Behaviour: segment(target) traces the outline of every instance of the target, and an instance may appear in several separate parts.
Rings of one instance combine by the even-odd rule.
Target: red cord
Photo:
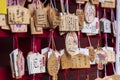
[[[19,48],[18,45],[18,37],[19,36],[15,35],[13,37],[14,40],[13,41],[14,45],[13,43],[14,49]]]

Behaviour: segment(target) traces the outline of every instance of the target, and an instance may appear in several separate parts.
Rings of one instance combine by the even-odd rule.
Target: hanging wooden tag
[[[35,24],[36,26],[43,25],[47,24],[46,23],[46,18],[45,14],[47,14],[42,10],[44,9],[38,8],[37,8],[35,12],[35,21],[36,19]]]
[[[44,7],[42,3],[43,2],[38,1],[38,3],[36,7],[37,7],[35,11],[35,16],[34,17],[36,29],[39,31],[40,30],[36,28],[39,27],[48,28],[49,26],[47,18],[47,12],[49,8],[49,7],[48,5],[45,9]]]
[[[61,68],[63,69],[67,69],[72,68],[72,58],[70,56],[65,53],[61,56]]]
[[[107,64],[108,60],[107,54],[103,49],[99,48],[95,51],[95,62],[98,64]]]
[[[90,0],[92,4],[99,4],[99,0]]]
[[[88,47],[89,51],[89,53],[90,61],[93,62],[95,61],[95,52],[93,47],[91,46],[92,47]]]
[[[106,8],[115,8],[116,4],[115,6],[115,0],[111,0],[107,1],[105,0],[105,1],[101,3],[101,7]]]
[[[90,24],[84,21],[84,26],[82,30],[80,31],[83,33],[92,34],[90,35],[94,34],[98,34],[99,32],[99,19],[97,18],[95,18],[91,24],[90,22]]]
[[[48,60],[47,64],[47,68],[49,75],[53,76],[53,80],[56,80],[56,76],[58,73],[59,69],[59,65],[58,60],[54,53],[53,52],[50,56],[50,58]]]
[[[115,52],[114,52],[112,47],[104,47],[103,49],[107,54],[108,58],[108,62],[115,62]]]
[[[12,77],[17,79],[21,78],[24,74],[25,70],[23,69],[25,68],[24,63],[24,61],[25,63],[24,58],[21,51],[18,49],[13,50],[10,54],[10,62],[12,73]],[[19,64],[19,65],[18,66],[18,64]]]
[[[79,25],[78,16],[77,16],[73,14],[64,14],[66,15],[62,15],[60,18],[61,20],[59,28],[60,31],[79,31]]]
[[[11,24],[29,24],[30,22],[30,14],[29,10],[23,7],[18,5],[19,6],[9,6],[8,9],[8,23]]]
[[[111,22],[108,20],[104,20],[104,33],[111,33]]]
[[[45,68],[45,64],[46,60],[45,61],[45,56],[38,53],[29,52],[27,58],[28,67],[29,73],[30,74],[42,73],[46,72]]]
[[[0,15],[0,26],[6,26],[6,19],[5,15]]]
[[[79,22],[80,30],[83,28],[84,24],[84,13],[82,9],[77,9],[76,12],[76,14],[78,17]]]
[[[100,19],[100,26],[101,24],[100,28],[101,26],[101,31],[103,31],[105,33],[111,33],[111,24],[110,20],[106,19],[107,18],[104,18]]]
[[[50,7],[48,11],[48,18],[51,28],[55,28],[60,25],[60,16],[57,9],[53,8]]]
[[[10,28],[13,33],[16,33],[27,32],[27,25],[23,25],[17,24],[19,25],[10,25]]]
[[[76,54],[78,55],[74,55],[72,58],[73,65],[72,68],[90,68],[90,63],[89,56],[87,56],[83,54]]]
[[[78,43],[78,39],[76,33],[74,32],[71,32],[67,33],[65,41],[66,50],[69,55],[72,56],[73,56],[79,53]]]
[[[96,13],[95,6],[89,2],[88,1],[85,5],[84,14],[85,12],[85,19],[87,23],[92,23],[94,21]]]
[[[83,4],[85,3],[85,0],[76,0],[76,3]]]
[[[41,26],[40,29],[42,30],[37,31],[35,27],[34,21],[32,17],[31,18],[30,26],[31,30],[31,34],[43,34],[43,30]]]

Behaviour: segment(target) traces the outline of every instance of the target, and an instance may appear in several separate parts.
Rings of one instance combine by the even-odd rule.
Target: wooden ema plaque
[[[46,67],[45,65],[46,63],[46,59],[45,61],[46,57],[44,55],[40,54],[38,53],[40,52],[35,53],[31,51],[32,52],[29,52],[27,56],[28,70],[29,74],[34,74],[41,73],[45,73],[46,72],[46,68],[45,70]]]
[[[48,18],[51,28],[55,28],[60,25],[60,16],[58,10],[54,8],[50,7],[48,11]]]
[[[83,27],[84,25],[84,14],[83,10],[79,9],[76,10],[76,15],[78,16],[79,24],[80,31]]]
[[[59,31],[79,31],[79,24],[78,17],[76,15],[72,14],[66,14],[61,16],[60,15],[60,20],[61,20],[59,28]]]
[[[108,60],[106,59],[108,59],[107,54],[105,51],[100,48],[98,48],[95,52],[95,59],[97,60],[95,60],[98,65],[101,61],[102,64],[107,64]]]
[[[105,52],[107,53],[108,58],[108,62],[115,62],[115,52],[110,50],[106,50]]]
[[[85,5],[84,14],[85,12],[85,19],[87,23],[92,23],[95,18],[96,10],[95,11],[95,6],[89,2],[88,1]]]
[[[93,23],[86,23],[88,22],[84,21],[84,26],[82,30],[81,29],[82,33],[86,33],[89,37],[91,34],[91,36],[99,33],[99,20],[96,16],[93,21],[91,22]]]
[[[101,31],[103,31],[105,33],[111,33],[111,21],[105,18],[101,18],[100,23]]]
[[[110,1],[105,0],[105,1],[101,3],[101,7],[106,8],[115,8],[116,4],[115,6],[115,0],[108,0]]]
[[[18,6],[9,6],[8,9],[8,23],[11,24],[29,24],[30,22],[30,14],[29,10],[21,6],[17,5]]]
[[[76,54],[78,55],[74,55],[72,58],[72,62],[73,62],[72,68],[90,68],[90,61],[89,56],[87,56],[83,54]]]
[[[77,53],[78,49],[78,40],[77,36],[75,32],[71,32],[67,33],[65,41],[66,49],[67,53],[71,56],[73,56],[77,54],[78,52]]]
[[[37,1],[37,5],[35,5],[36,10],[35,11],[35,18],[36,22],[35,20],[36,23],[34,24],[39,25],[45,24],[45,14],[44,16],[45,13],[43,9],[44,7],[42,3],[38,0]]]
[[[59,69],[59,65],[57,57],[56,58],[55,53],[53,53],[50,55],[50,59],[49,57],[47,64],[47,68],[49,75],[51,75],[53,77],[52,80],[57,80],[57,76]]]
[[[49,8],[49,7],[44,8],[43,3],[42,5],[42,1],[41,3],[39,0],[37,5],[39,6],[35,6],[38,8],[36,8],[34,18],[35,22],[36,30],[39,31],[39,27],[46,28],[50,27],[49,26],[49,24],[47,18],[47,12]]]
[[[25,69],[24,71],[25,65],[25,61],[23,56],[22,51],[21,51],[17,49],[16,49],[11,53],[10,54],[10,64],[12,73],[12,77],[17,79],[21,78],[24,74],[24,73]]]
[[[39,12],[39,10],[35,10],[35,7],[36,5],[33,3],[28,5],[30,11],[30,13],[33,18],[33,21],[34,21],[34,27],[35,27],[35,31],[39,33],[32,33],[32,34],[40,34],[43,33],[42,28],[48,28],[49,27],[49,24],[47,19],[47,11],[48,11],[48,7],[46,7],[45,8],[42,6],[42,10],[43,10],[44,15],[40,12],[40,13],[38,13],[39,16],[40,16],[39,18],[36,18],[37,14],[36,12],[38,11]],[[39,19],[39,20],[41,24],[38,24],[36,19]],[[41,17],[40,14],[42,15]],[[41,6],[41,5],[40,6]],[[38,8],[39,9],[39,8]],[[42,17],[43,16],[43,17]],[[44,21],[44,22],[43,22]],[[45,24],[44,24],[45,23]]]
[[[33,18],[31,16],[31,21],[30,26],[31,30],[31,34],[43,34],[43,30],[41,26],[39,29],[39,31],[36,30]]]
[[[70,56],[65,53],[61,56],[61,68],[63,69],[67,69],[72,68],[72,58]]]
[[[103,68],[103,64],[107,64],[108,60],[107,54],[106,53],[102,48],[98,48],[97,50],[96,48],[95,55],[95,62],[97,63],[99,71],[100,70],[104,69]]]

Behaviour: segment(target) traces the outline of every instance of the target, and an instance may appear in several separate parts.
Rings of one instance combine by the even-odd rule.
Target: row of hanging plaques
[[[57,74],[60,68],[60,64],[59,57],[60,55],[58,56],[59,53],[55,51],[54,51],[51,49],[50,48],[49,52],[48,49],[49,48],[44,48],[46,49],[42,49],[42,52],[44,52],[40,54],[39,52],[35,52],[31,51],[28,53],[27,60],[28,71],[30,75],[32,74],[34,75],[40,73],[44,73],[48,72],[49,74],[49,75],[53,76],[52,80],[58,80],[57,78]],[[90,68],[90,66],[88,62],[89,62],[89,59],[87,55],[83,54],[78,54],[71,57],[69,56],[65,53],[61,56],[61,63],[62,69],[66,69],[73,68],[71,69],[81,68],[79,67],[84,68]],[[18,78],[22,78],[22,77],[25,73],[25,61],[21,51],[19,49],[15,49],[10,55],[10,61],[12,70],[12,74],[13,78],[20,79]],[[116,75],[115,72],[113,75],[109,76],[105,75],[105,77],[103,78],[101,78],[98,76],[97,77],[95,80],[118,80],[120,79],[120,75]],[[48,50],[48,54],[50,56],[46,57],[46,50],[47,52]],[[103,55],[100,49],[98,52],[98,53],[100,52],[103,56],[104,54]],[[47,67],[46,64],[46,60],[48,60],[47,63]],[[62,53],[65,52],[62,49]],[[79,59],[81,59],[81,64],[79,60]],[[98,74],[99,75],[98,71],[97,72],[97,76]],[[72,64],[70,63],[73,62]],[[106,64],[105,65],[106,67]],[[114,65],[113,66],[114,68]],[[106,72],[105,73],[106,75]]]
[[[37,53],[35,53],[31,51],[31,53],[30,51],[27,57],[27,61],[28,69],[29,74],[33,74],[44,73],[46,72],[46,66],[48,71],[48,72],[50,75],[56,78],[56,76],[60,67],[61,64],[62,68],[63,69],[67,69],[74,68],[72,69],[86,68],[90,68],[89,56],[88,55],[80,54],[75,55],[72,57],[68,56],[65,52],[61,57],[61,63],[60,65],[59,58],[60,54],[57,58],[58,53],[57,55],[57,51],[56,54],[55,54],[51,52],[50,53],[48,51],[49,55],[49,58],[47,60],[48,60],[47,62],[47,66],[46,65],[46,58],[48,57],[45,57],[45,55]],[[24,74],[24,68],[25,68],[24,64],[24,60],[23,56],[22,58],[20,58],[21,60],[18,59],[19,55],[18,57],[15,51],[19,50],[17,49],[15,50],[14,50],[12,54],[13,54],[14,58],[10,58],[11,60],[14,59],[13,63],[14,61],[14,64],[13,65],[11,64],[12,71],[14,74],[12,74],[14,78],[18,78],[17,79],[21,78]],[[102,62],[97,64],[106,64],[106,62],[104,61],[100,61]],[[102,54],[102,52],[100,53],[99,54],[99,55],[103,56],[106,54]],[[16,62],[18,64],[15,64],[15,60]],[[14,66],[14,68],[12,68],[12,66]],[[100,50],[98,51],[100,52]],[[20,62],[18,61],[22,61]],[[51,56],[50,54],[51,53]],[[15,70],[15,73],[14,72]]]
[[[66,11],[65,13],[65,8],[63,2],[65,1],[61,0],[60,1],[62,12],[63,13],[58,12],[57,8],[56,8],[55,4],[53,4],[52,0],[50,0],[50,5],[44,6],[44,2],[43,4],[40,0],[32,0],[34,1],[30,4],[28,4],[28,8],[26,8],[19,4],[22,2],[19,0],[13,2],[15,4],[13,5],[11,4],[12,2],[8,2],[8,4],[7,9],[5,5],[4,4],[4,12],[1,12],[0,15],[0,23],[1,29],[11,30],[11,31],[16,33],[23,32],[27,32],[27,28],[28,24],[30,24],[31,34],[41,34],[43,33],[43,29],[49,28],[53,28],[54,30],[58,25],[60,33],[68,31],[77,31],[81,30],[83,34],[84,33],[85,33],[89,35],[92,34],[90,35],[98,34],[100,31],[100,29],[106,33],[111,33],[111,22],[112,24],[113,32],[115,32],[116,27],[114,13],[112,9],[111,12],[111,18],[112,22],[106,18],[106,12],[104,8],[104,16],[99,21],[99,13],[98,9],[97,12],[95,8],[94,2],[100,2],[97,0],[93,0],[85,2],[87,1],[85,0],[76,0],[76,4],[77,2],[79,4],[79,8],[76,10],[76,14],[73,14],[69,13],[69,7],[68,0],[66,0],[65,5],[66,3]],[[101,5],[109,3],[114,4],[114,7],[110,7],[110,6],[107,8],[115,8],[115,1],[113,0],[101,0]],[[83,10],[80,6],[84,1],[84,5],[85,3],[84,12]],[[3,10],[3,8],[0,7],[0,11]],[[2,2],[7,3],[6,1],[2,1]],[[97,17],[96,15],[97,13]]]
[[[48,47],[41,50],[41,54],[37,51],[33,50],[33,51],[28,52],[27,59],[26,57],[27,61],[28,72],[31,76],[31,74],[35,74],[48,72],[52,77],[52,80],[57,80],[57,75],[60,69],[75,69],[86,68],[90,68],[90,64],[91,65],[97,64],[98,70],[103,70],[104,67],[102,67],[108,63],[114,63],[115,61],[115,52],[113,48],[106,45],[105,47],[99,47],[99,45],[96,49],[90,45],[89,47],[83,48],[78,47],[79,45],[79,40],[77,34],[74,32],[70,32],[66,34],[65,45],[66,45],[65,49],[58,51],[56,50],[55,43],[53,36],[53,33],[50,33],[51,36],[49,41],[49,45]],[[14,49],[10,54],[10,61],[12,74],[13,78],[19,79],[20,78],[25,74],[25,59],[21,50],[17,49]],[[89,37],[88,36],[89,44],[91,44],[91,41]],[[50,45],[52,45],[52,48],[50,48]]]

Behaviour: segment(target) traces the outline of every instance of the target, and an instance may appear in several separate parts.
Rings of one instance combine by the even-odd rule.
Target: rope
[[[90,46],[92,46],[91,41],[89,36],[87,36],[88,40]]]
[[[105,76],[107,76],[106,65],[105,63]]]
[[[107,34],[105,34],[105,43],[106,41],[105,46],[107,50],[108,45]]]
[[[116,73],[116,69],[115,71],[114,63],[112,63],[113,71],[115,75]]]

